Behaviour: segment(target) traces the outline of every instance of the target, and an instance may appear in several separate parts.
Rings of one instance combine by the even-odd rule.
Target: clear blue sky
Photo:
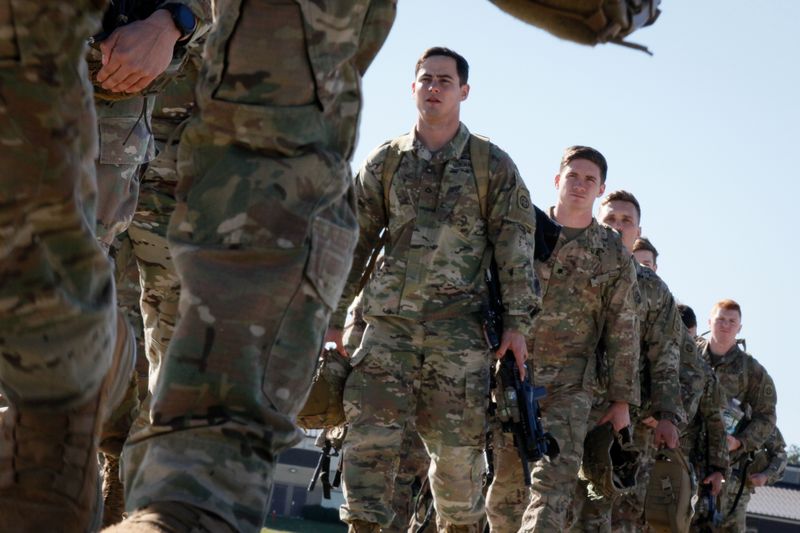
[[[635,34],[630,39],[648,45],[655,56],[612,45],[589,48],[561,40],[508,16],[486,0],[401,0],[392,33],[365,78],[363,115],[354,163],[357,167],[376,145],[411,128],[416,115],[410,92],[415,60],[425,48],[439,44],[455,49],[470,61],[470,96],[462,106],[462,119],[473,132],[487,135],[513,157],[538,206],[555,203],[553,180],[563,148],[576,143],[598,147],[609,159],[608,191],[623,188],[635,193],[643,206],[642,229],[660,251],[659,272],[678,299],[694,307],[702,328],[715,301],[728,296],[743,306],[743,331],[749,350],[773,376],[778,393],[778,423],[788,443],[800,444],[800,361],[791,337],[799,307],[797,233],[791,213],[800,213],[800,73],[796,21],[800,19],[799,0],[775,0],[755,6],[743,0],[664,1],[658,23]]]

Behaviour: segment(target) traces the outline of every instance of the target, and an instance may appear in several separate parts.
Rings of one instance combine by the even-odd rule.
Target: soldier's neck
[[[570,228],[586,228],[591,224],[593,219],[591,210],[572,210],[559,203],[554,208],[553,213],[556,221],[563,226]]]
[[[460,126],[460,121],[457,116],[440,122],[432,122],[419,117],[416,124],[415,129],[418,140],[431,152],[437,152],[454,138],[458,133]]]

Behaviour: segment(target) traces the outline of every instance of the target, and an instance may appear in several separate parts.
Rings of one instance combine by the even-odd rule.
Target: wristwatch
[[[183,4],[177,3],[165,3],[160,5],[158,9],[163,9],[169,12],[176,27],[181,34],[179,41],[183,41],[193,34],[197,26],[197,20],[190,8]]]

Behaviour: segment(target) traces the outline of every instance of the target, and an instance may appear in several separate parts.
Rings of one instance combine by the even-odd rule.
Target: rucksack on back
[[[560,38],[591,46],[609,42],[641,50],[650,53],[644,46],[628,42],[623,39],[639,28],[653,24],[660,14],[659,5],[661,0],[490,0],[501,9]]]

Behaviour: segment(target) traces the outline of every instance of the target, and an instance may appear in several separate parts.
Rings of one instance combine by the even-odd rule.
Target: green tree
[[[792,444],[787,447],[787,455],[789,464],[800,465],[800,446],[796,445],[797,444]]]

